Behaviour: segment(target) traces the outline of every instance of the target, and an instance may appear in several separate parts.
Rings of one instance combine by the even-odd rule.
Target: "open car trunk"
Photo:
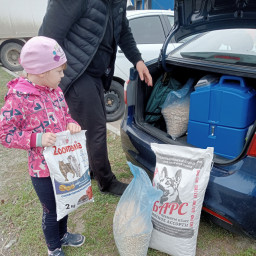
[[[136,86],[135,99],[135,122],[141,129],[157,138],[164,143],[186,146],[195,147],[195,145],[190,144],[188,141],[188,136],[187,132],[178,138],[174,139],[167,133],[166,121],[163,115],[161,113],[161,118],[155,122],[148,122],[145,120],[147,115],[146,110],[147,103],[150,99],[153,88],[148,86],[143,82],[142,83],[139,79],[138,83],[140,83]],[[167,68],[171,70],[170,72],[171,76],[177,80],[185,86],[186,82],[189,78],[193,78],[193,90],[198,81],[204,76],[209,75],[220,77],[223,75],[235,75],[233,74],[224,74],[219,70],[215,70],[215,72],[204,70],[200,66],[200,71],[197,67],[191,68],[167,63]],[[246,135],[244,136],[243,143],[239,152],[235,157],[226,157],[220,154],[215,154],[214,159],[215,164],[224,166],[229,165],[236,162],[244,156],[247,152],[250,143],[254,135],[256,126],[254,122],[249,125],[249,129],[246,129]],[[148,66],[150,72],[152,76],[154,86],[159,78],[165,71],[158,65],[157,61],[152,61]],[[225,147],[232,146],[233,135],[231,132],[226,141],[218,142],[220,143],[224,143]],[[247,77],[243,77],[247,84],[256,88],[256,79]],[[256,111],[256,108],[251,108],[250,111]],[[157,95],[155,95],[156,101],[157,99]],[[244,115],[248,115],[245,112]],[[190,106],[191,109],[191,103]]]

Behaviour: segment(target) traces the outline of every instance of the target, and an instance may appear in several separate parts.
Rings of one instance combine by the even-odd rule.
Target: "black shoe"
[[[93,172],[90,172],[90,176],[91,180],[94,180],[95,179],[94,176]]]
[[[85,237],[83,235],[79,234],[75,234],[67,232],[66,232],[62,239],[60,240],[61,244],[61,246],[67,246],[80,247],[85,241]]]
[[[121,196],[127,187],[129,185],[121,182],[116,179],[114,179],[111,183],[109,187],[103,190],[101,190],[101,193],[105,194],[109,194],[119,196]]]
[[[91,180],[95,179],[94,178],[94,174],[91,168],[89,166],[89,172]]]

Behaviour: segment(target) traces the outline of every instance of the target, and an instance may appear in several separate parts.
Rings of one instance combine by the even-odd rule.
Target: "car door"
[[[160,50],[167,35],[171,28],[173,21],[173,16],[162,15],[152,14],[154,15],[140,16],[135,18],[129,19],[129,24],[131,28],[133,34],[138,48],[142,54],[142,57],[145,62],[151,59],[159,57]],[[129,71],[132,65],[125,56],[121,49],[118,47],[117,53],[117,57],[115,71],[114,75],[121,78],[125,81],[129,79]],[[167,50],[171,50],[170,48],[175,48],[171,45]]]

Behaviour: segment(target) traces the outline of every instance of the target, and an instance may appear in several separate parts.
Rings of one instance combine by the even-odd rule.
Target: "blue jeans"
[[[67,225],[68,215],[58,221],[57,220],[56,205],[52,183],[50,177],[43,178],[31,177],[32,183],[41,203],[43,211],[42,220],[42,227],[46,242],[48,249],[52,251],[57,248],[61,248],[60,240],[64,235],[67,231]]]

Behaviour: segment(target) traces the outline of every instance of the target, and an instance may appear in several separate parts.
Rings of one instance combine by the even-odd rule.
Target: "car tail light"
[[[127,88],[129,81],[129,80],[125,83],[124,88],[124,101],[127,106]]]
[[[231,225],[233,225],[232,222],[231,222],[227,219],[219,214],[205,207],[201,208],[206,212],[212,215],[225,222]]]
[[[240,61],[240,57],[232,56],[219,55],[215,55],[214,58],[217,59],[222,59],[231,60]]]
[[[247,155],[251,156],[256,157],[256,135],[255,133],[251,142],[248,150]]]

